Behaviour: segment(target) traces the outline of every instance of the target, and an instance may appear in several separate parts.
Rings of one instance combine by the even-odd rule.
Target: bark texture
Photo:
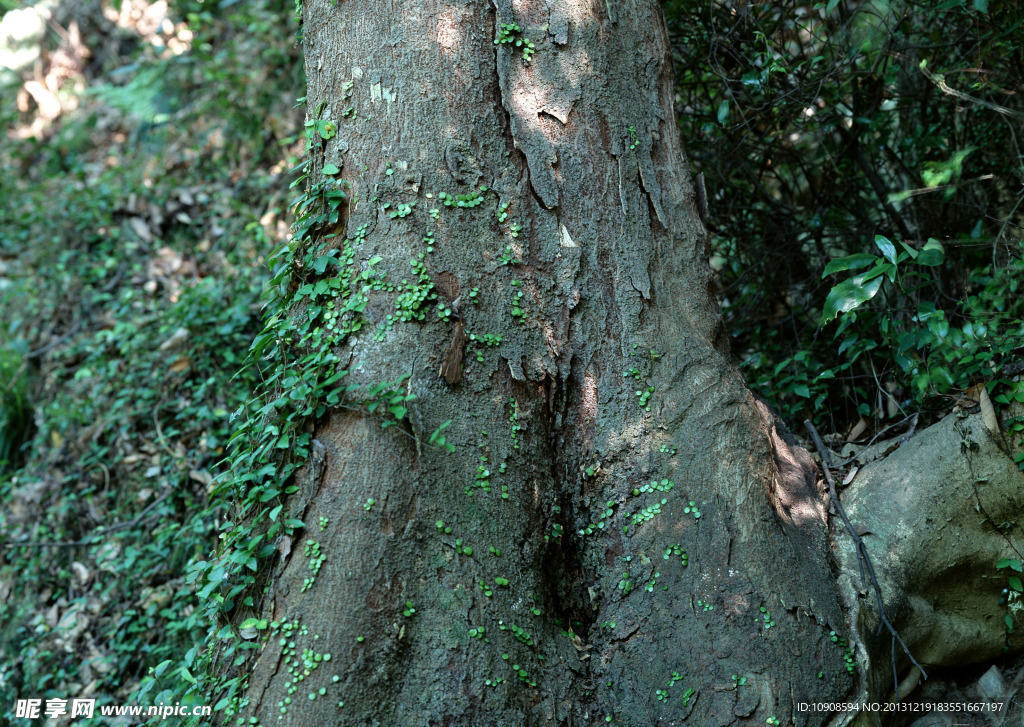
[[[300,618],[310,631],[297,646],[331,654],[330,664],[307,677],[282,721],[276,715],[289,678],[276,640],[261,653],[251,679],[249,711],[265,724],[484,725],[696,724],[711,727],[742,721],[823,724],[826,715],[794,709],[799,702],[840,700],[854,683],[827,631],[844,632],[822,498],[811,458],[749,393],[727,353],[717,304],[710,292],[706,242],[674,116],[671,58],[659,6],[654,0],[466,1],[311,0],[303,5],[309,109],[325,102],[322,119],[339,119],[338,131],[312,169],[334,163],[352,186],[347,229],[369,225],[359,258],[383,257],[378,267],[397,285],[431,234],[436,248],[424,260],[439,297],[457,303],[462,318],[397,324],[378,341],[371,325],[347,347],[352,379],[367,385],[408,375],[407,388],[415,397],[403,426],[382,430],[378,417],[335,409],[315,429],[325,449],[324,472],[304,520],[330,519],[318,541],[326,558],[313,589],[301,590],[309,565],[298,548],[273,584],[267,616]],[[461,376],[437,374],[461,325],[471,334],[501,334],[499,347],[468,346]],[[394,311],[395,293],[378,291],[365,311],[376,326]],[[493,42],[508,22],[536,46],[529,63],[515,44]],[[445,208],[437,194],[465,194],[486,186],[478,207]],[[453,455],[428,445],[429,435],[448,419]],[[416,200],[411,215],[389,217],[397,204]],[[305,699],[323,685],[328,696]]]

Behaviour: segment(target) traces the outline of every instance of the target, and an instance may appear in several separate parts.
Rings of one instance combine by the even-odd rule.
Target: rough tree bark
[[[271,585],[267,617],[297,619],[309,629],[296,646],[331,655],[330,667],[307,676],[282,721],[276,718],[292,678],[276,638],[262,651],[251,674],[248,712],[265,724],[482,725],[696,724],[711,727],[740,721],[824,724],[827,714],[796,711],[798,702],[841,701],[855,684],[830,630],[847,637],[822,490],[812,459],[750,393],[730,358],[710,280],[707,245],[674,116],[671,58],[660,9],[655,0],[571,1],[308,0],[303,6],[309,108],[338,121],[338,133],[313,161],[314,178],[325,163],[338,166],[351,187],[348,230],[368,225],[358,258],[383,257],[377,268],[397,285],[432,234],[435,248],[424,260],[439,301],[457,303],[450,318],[398,323],[380,341],[374,330],[394,311],[395,293],[376,291],[365,310],[369,325],[344,350],[353,381],[369,386],[408,375],[407,391],[416,396],[401,426],[384,429],[368,414],[336,409],[315,426],[327,458],[305,521],[330,520],[318,539],[325,561],[312,588],[303,590],[309,561],[296,551]],[[470,346],[460,368],[461,326],[469,335],[501,334],[499,347]],[[529,62],[515,43],[494,44],[504,23],[535,45]],[[438,194],[468,194],[484,186],[478,206],[444,207]],[[448,419],[452,455],[428,444],[429,435]],[[416,201],[408,215],[390,216],[398,204]]]

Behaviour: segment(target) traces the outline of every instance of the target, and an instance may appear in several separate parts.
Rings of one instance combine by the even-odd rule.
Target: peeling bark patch
[[[434,282],[435,286],[449,302],[455,301],[459,297],[460,291],[460,284],[457,276],[448,271],[443,271]]]
[[[546,160],[541,160],[538,154],[528,151],[524,152],[530,173],[529,177],[531,191],[544,208],[551,210],[558,206],[558,198],[557,183],[552,165],[557,161],[557,157],[552,156]],[[520,148],[517,142],[516,147]]]
[[[372,612],[377,613],[388,608],[392,604],[390,602],[402,594],[400,592],[394,595],[393,579],[389,579],[387,582],[380,580],[375,581],[373,585],[367,592],[364,601],[366,607]]]
[[[627,206],[626,184],[625,171],[622,157],[616,159],[618,171],[618,184],[621,212],[624,218],[628,216],[628,204]]]
[[[557,361],[560,355],[563,345],[567,342],[557,334],[550,325],[545,325],[543,329],[548,352],[552,359]],[[545,380],[552,375],[546,372],[545,375]]]
[[[463,323],[460,319],[455,324],[453,336],[445,352],[439,372],[439,376],[444,378],[450,386],[456,386],[462,381],[464,352],[467,340]]]
[[[556,45],[565,45],[568,41],[569,19],[569,11],[565,0],[549,0],[550,11],[549,16],[549,31]]]
[[[553,104],[549,104],[539,110],[539,114],[544,114],[558,120],[563,126],[567,124],[569,114],[571,110],[573,102],[570,100],[566,106],[561,106]]]
[[[370,86],[371,96],[371,101],[386,101],[389,105],[397,99],[397,93],[394,89],[383,87],[379,81]]]
[[[646,197],[651,210],[654,214],[650,215],[652,222],[655,217],[666,231],[668,227],[665,214],[660,203],[661,191],[653,174],[653,168],[649,171],[646,177],[657,196],[653,195],[648,189],[648,183],[645,179],[644,168],[645,165],[641,164],[638,167],[638,176],[639,186],[641,190]],[[648,155],[647,160],[649,166],[650,158]]]
[[[559,191],[553,165],[557,163],[557,155],[540,125],[539,115],[546,104],[538,101],[536,89],[539,85],[535,79],[541,73],[534,68],[529,72],[510,49],[495,48],[495,56],[500,101],[508,121],[514,147],[523,154],[529,173],[530,187],[540,204],[547,209],[555,209],[559,203]],[[547,112],[564,124],[564,120],[558,116],[562,108],[566,119],[573,100],[571,96],[562,101],[552,104],[554,112]],[[495,20],[495,34],[499,18],[496,5]],[[533,66],[539,65],[535,57]]]
[[[507,361],[511,377],[515,380],[522,382],[526,380],[522,367],[521,361],[514,361],[510,359]]]
[[[650,289],[651,285],[649,275],[648,276],[645,270],[641,275],[630,275],[630,283],[635,290],[640,293],[644,300],[651,300]]]

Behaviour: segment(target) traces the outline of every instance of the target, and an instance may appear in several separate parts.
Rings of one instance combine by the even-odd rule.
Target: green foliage
[[[1004,651],[1008,651],[1011,647],[1011,636],[1017,621],[1018,614],[1024,609],[1024,582],[1022,582],[1022,574],[1024,574],[1024,566],[1019,559],[1012,559],[1002,558],[996,564],[996,570],[1008,569],[1009,574],[1006,581],[1006,585],[1003,589],[999,604],[1006,607],[1006,611],[1004,615],[1005,635]]]
[[[218,560],[196,563],[186,580],[196,583],[210,610],[228,613],[235,609],[238,598],[254,584],[258,561],[275,551],[271,541],[281,533],[289,533],[305,525],[295,518],[280,519],[283,496],[296,491],[297,486],[288,484],[293,474],[310,456],[311,438],[306,425],[334,405],[360,409],[382,418],[382,426],[391,426],[406,416],[408,402],[415,398],[402,388],[403,379],[375,384],[366,388],[342,383],[348,372],[338,368],[339,359],[332,350],[367,323],[363,313],[370,291],[385,286],[375,268],[381,257],[358,260],[356,247],[367,232],[360,228],[354,238],[346,238],[339,248],[327,249],[335,235],[323,231],[333,228],[337,188],[312,183],[292,204],[297,214],[293,238],[267,259],[274,272],[268,286],[270,297],[264,309],[264,328],[250,346],[251,361],[266,368],[255,395],[234,412],[235,425],[226,475],[220,480],[213,493],[229,497],[235,507],[231,525],[222,538],[226,547]],[[307,137],[312,143],[319,130],[307,125]],[[375,503],[371,497],[364,508],[369,511]],[[311,563],[319,563],[318,554],[311,554]]]
[[[27,348],[23,341],[16,339],[7,339],[0,350],[0,476],[18,467],[21,462],[21,448],[29,429],[31,421],[31,406],[29,388],[32,373],[26,358]]]
[[[919,251],[901,241],[900,253],[885,236],[875,237],[883,258],[864,253],[829,262],[824,274],[870,268],[835,285],[826,299],[823,323],[837,316],[841,321],[834,338],[840,341],[837,352],[852,364],[862,355],[885,360],[892,378],[909,388],[909,397],[919,407],[927,405],[929,396],[955,388],[965,389],[975,382],[989,382],[989,390],[1005,404],[1016,396],[1017,384],[999,376],[999,368],[1024,341],[1024,325],[1020,324],[1024,306],[1017,293],[1024,262],[1019,258],[1007,264],[1009,276],[996,278],[988,266],[974,270],[975,283],[985,285],[946,313],[936,295],[942,290],[941,271],[945,253],[939,241],[929,240]],[[881,289],[887,303],[872,308],[865,306]]]
[[[868,271],[842,281],[833,287],[826,298],[822,318],[823,326],[840,314],[854,310],[873,298],[880,288],[885,276],[894,284],[905,290],[899,279],[899,265],[910,260],[914,263],[931,267],[942,265],[945,258],[942,244],[931,238],[920,252],[901,241],[904,250],[897,255],[895,245],[882,235],[875,235],[875,244],[883,253],[883,258],[867,253],[859,253],[851,256],[830,261],[826,266],[822,278],[833,273],[869,267]]]
[[[451,443],[447,442],[446,436],[442,433],[452,422],[452,420],[446,420],[432,433],[429,439],[429,444],[442,448],[450,454],[455,451],[455,447]],[[443,524],[438,528],[443,527]]]
[[[525,62],[529,63],[535,51],[535,46],[529,39],[521,36],[521,29],[519,25],[515,23],[504,23],[500,25],[498,36],[494,41],[494,45],[507,44],[522,50],[522,58]]]
[[[521,261],[517,259],[511,245],[507,245],[499,259],[499,263],[503,265],[518,265]]]
[[[82,541],[73,558],[84,565],[77,577],[68,569],[67,550],[46,548],[8,549],[23,595],[51,592],[69,614],[100,613],[92,632],[106,634],[96,692],[105,704],[123,694],[124,676],[172,661],[178,668],[161,670],[162,677],[187,680],[208,623],[194,607],[194,593],[178,577],[191,559],[210,549],[213,522],[224,515],[219,506],[209,507],[205,488],[229,436],[228,412],[244,399],[257,371],[233,379],[255,330],[259,277],[249,266],[219,266],[214,257],[199,256],[198,266],[215,275],[189,280],[180,288],[171,278],[157,295],[143,290],[157,256],[181,259],[180,230],[169,229],[163,254],[131,237],[116,222],[112,203],[143,187],[138,176],[119,170],[78,191],[68,214],[55,225],[43,187],[34,194],[0,195],[19,207],[4,214],[27,230],[48,230],[52,237],[30,248],[11,247],[26,264],[36,255],[48,264],[26,265],[16,285],[17,305],[1,306],[20,336],[52,349],[42,361],[48,377],[37,402],[31,457],[17,474],[0,485],[5,502],[18,501],[41,482],[53,481],[55,507],[39,511],[31,531],[2,517],[7,540]],[[27,609],[14,599],[0,607],[5,628],[3,662],[17,666],[17,679],[4,674],[4,685],[15,692],[62,696],[81,668],[67,669],[60,651],[40,646],[41,607],[33,596]],[[221,239],[230,245],[254,236],[240,225]],[[50,332],[43,326],[62,319],[67,327]],[[77,589],[75,579],[85,576],[94,587]],[[167,191],[159,188],[152,196],[159,205]],[[64,638],[61,625],[45,640]],[[134,252],[135,262],[122,258],[125,246]],[[53,480],[50,471],[66,473]]]
[[[830,417],[837,432],[868,413],[879,416],[878,398],[891,399],[904,408],[938,408],[945,393],[974,382],[992,381],[1020,332],[1012,322],[1021,248],[1016,218],[1020,191],[1007,182],[1024,174],[1024,163],[1005,149],[1015,143],[1007,120],[1024,112],[1024,100],[1008,91],[1019,84],[1017,57],[1024,17],[1018,4],[1009,2],[923,4],[911,6],[881,6],[828,2],[810,8],[795,2],[754,4],[739,14],[680,0],[663,1],[675,53],[681,129],[695,173],[704,172],[717,287],[729,334],[752,386],[793,422],[808,416]],[[817,321],[841,318],[839,346],[820,334]],[[823,273],[857,271],[839,281],[820,282]],[[972,28],[952,40],[942,28]],[[970,349],[962,357],[953,351],[958,342]],[[874,240],[892,241],[883,251]]]
[[[484,198],[481,194],[482,191],[486,191],[486,187],[482,186],[479,191],[474,190],[466,194],[458,194],[453,196],[445,192],[439,192],[438,197],[446,207],[463,208],[473,208],[483,203]]]
[[[830,641],[834,643],[843,650],[844,659],[846,671],[850,674],[854,674],[856,663],[853,654],[852,647],[846,639],[840,636],[834,631],[828,631],[828,637]]]
[[[0,143],[0,259],[0,443],[30,441],[14,471],[0,480],[0,498],[15,507],[0,513],[5,541],[80,543],[76,546],[7,548],[0,578],[17,586],[0,607],[0,721],[12,721],[16,694],[65,698],[88,680],[100,705],[139,699],[205,704],[205,694],[186,694],[202,671],[200,648],[210,625],[181,574],[216,545],[216,526],[228,515],[224,504],[210,501],[208,490],[231,434],[230,413],[245,401],[262,371],[259,364],[238,373],[259,323],[259,294],[266,276],[257,262],[269,248],[281,210],[272,200],[287,184],[270,167],[287,163],[288,136],[300,128],[283,98],[302,79],[296,51],[279,35],[273,3],[206,5],[186,1],[171,6],[194,35],[190,51],[161,55],[156,45],[136,43],[132,29],[82,25],[82,43],[93,50],[88,76],[70,80],[90,84],[77,109],[44,126],[39,137],[4,136]],[[35,109],[3,120],[29,127]],[[130,58],[111,50],[138,48]],[[69,99],[74,84],[61,90]]]

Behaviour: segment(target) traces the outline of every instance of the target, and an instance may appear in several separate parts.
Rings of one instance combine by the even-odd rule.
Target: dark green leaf
[[[937,266],[943,264],[945,255],[943,247],[941,243],[933,238],[930,238],[927,242],[916,259],[917,263],[928,266]]]
[[[879,291],[883,278],[877,277],[865,283],[864,278],[866,273],[841,282],[833,288],[828,295],[825,302],[822,319],[822,325],[826,324],[840,313],[851,311],[871,299]]]
[[[826,267],[822,277],[832,273],[848,270],[854,270],[866,267],[876,262],[879,258],[873,254],[865,253],[858,253],[847,257],[831,260]]]
[[[881,235],[875,235],[875,244],[881,251],[886,260],[894,264],[896,263],[896,253],[895,246],[885,237]]]
[[[843,341],[840,345],[838,349],[838,354],[841,355],[851,346],[856,343],[859,337],[856,333]]]
[[[878,266],[863,274],[862,273],[861,280],[863,284],[875,278],[884,274],[889,273],[891,278],[895,270],[895,266],[887,263],[879,262]]]

